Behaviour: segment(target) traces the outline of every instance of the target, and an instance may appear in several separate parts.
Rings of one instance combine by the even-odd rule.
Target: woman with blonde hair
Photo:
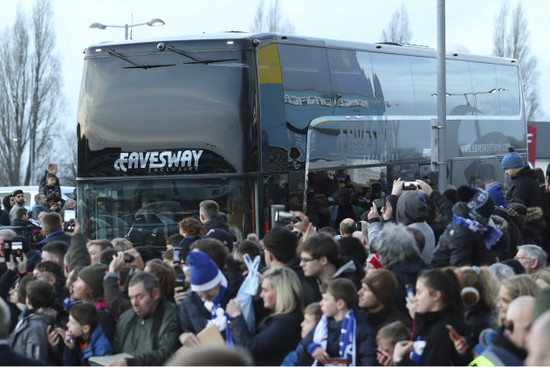
[[[286,355],[293,350],[301,339],[301,324],[303,320],[302,309],[302,287],[299,279],[295,272],[288,268],[275,268],[267,271],[263,276],[260,295],[263,301],[265,308],[273,311],[261,323],[255,333],[250,332],[243,317],[240,305],[237,299],[232,299],[226,307],[226,313],[234,319],[229,324],[235,344],[243,346],[250,351],[254,358],[256,365],[280,365]]]
[[[548,288],[550,287],[550,268],[545,268],[538,271],[532,275],[533,280],[534,280],[541,289]]]
[[[497,308],[499,313],[498,318],[498,325],[503,325],[509,305],[512,301],[520,296],[534,296],[539,292],[539,287],[535,281],[529,276],[525,274],[521,274],[507,278],[502,281],[499,292],[499,299],[497,303]]]

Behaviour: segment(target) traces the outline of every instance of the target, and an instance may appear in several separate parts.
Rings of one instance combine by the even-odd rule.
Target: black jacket
[[[410,317],[397,310],[394,305],[390,304],[391,305],[386,306],[381,310],[375,313],[366,312],[366,319],[369,325],[372,326],[376,334],[384,326],[395,321],[400,321],[409,328],[412,326],[412,321]]]
[[[510,184],[510,188],[507,195],[508,200],[513,198],[522,200],[526,207],[532,207],[536,206],[546,209],[546,200],[539,190],[539,184],[535,172],[528,166],[526,166],[515,174],[511,179]]]
[[[302,314],[298,309],[294,312],[275,316],[268,318],[266,322],[256,330],[255,334],[250,333],[243,316],[241,315],[232,320],[229,326],[236,345],[239,345],[250,351],[255,361],[255,365],[262,366],[272,365],[279,366],[287,354],[295,349],[301,338],[301,329],[300,325],[303,320]]]
[[[454,345],[449,336],[449,332],[445,325],[452,325],[460,335],[464,335],[465,328],[462,323],[447,310],[431,312],[423,314],[417,314],[414,321],[412,339],[413,341],[420,340],[426,340],[426,345],[422,357],[425,366],[436,366],[465,365],[471,358],[468,356],[461,357],[456,351]],[[464,358],[469,360],[465,362]]]
[[[403,263],[400,263],[389,266],[387,269],[391,271],[396,277],[399,284],[398,291],[393,301],[393,304],[397,310],[406,315],[409,315],[408,310],[406,307],[406,285],[410,284],[415,287],[418,274],[423,270],[432,268],[419,256],[417,259]]]
[[[466,266],[477,265],[479,266],[494,263],[496,258],[504,259],[509,257],[508,244],[508,235],[505,227],[501,239],[489,251],[486,247],[483,237],[479,234],[462,225],[455,223],[450,223],[443,234],[440,238],[433,255],[431,265],[436,268],[448,266]],[[466,203],[462,202],[458,202],[453,208],[454,213],[459,216],[466,218],[468,217]]]

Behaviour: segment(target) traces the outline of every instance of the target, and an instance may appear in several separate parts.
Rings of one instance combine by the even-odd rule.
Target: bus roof
[[[95,49],[108,46],[110,47],[118,45],[122,46],[131,45],[138,45],[163,42],[173,42],[175,43],[193,41],[217,41],[250,40],[254,46],[258,46],[273,43],[304,45],[319,47],[359,50],[384,53],[401,54],[413,56],[436,57],[436,50],[430,47],[424,46],[405,44],[403,45],[391,43],[367,43],[337,40],[284,34],[270,33],[252,33],[232,31],[217,33],[175,36],[171,37],[146,39],[138,41],[130,40],[113,42],[109,41],[89,46],[85,52],[86,56],[91,56],[91,49]],[[447,51],[447,59],[454,59],[501,64],[518,64],[515,59],[503,58],[492,56],[477,55],[464,53],[451,52]]]

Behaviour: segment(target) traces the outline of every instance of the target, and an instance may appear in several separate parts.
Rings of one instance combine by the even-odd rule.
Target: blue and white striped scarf
[[[349,310],[342,322],[340,335],[339,350],[339,357],[348,359],[348,365],[352,366],[356,366],[356,340],[355,336],[356,332],[356,322],[353,310]],[[311,355],[315,349],[319,346],[325,350],[327,349],[328,327],[328,320],[324,314],[314,330],[313,341],[307,348]],[[315,360],[312,366],[317,366],[317,361]]]

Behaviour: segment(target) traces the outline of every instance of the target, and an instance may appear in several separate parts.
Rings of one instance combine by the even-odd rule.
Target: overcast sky
[[[104,30],[90,29],[89,25],[95,22],[113,25],[132,23],[132,13],[134,24],[146,22],[154,18],[161,18],[167,25],[160,27],[139,26],[133,29],[133,40],[201,33],[212,33],[229,30],[250,31],[259,0],[217,0],[201,1],[179,0],[95,0],[91,1],[75,0],[52,0],[57,37],[57,48],[63,62],[64,93],[68,101],[67,112],[63,118],[67,126],[76,129],[76,114],[83,61],[83,50],[90,45],[105,41],[124,40],[124,29],[108,28]],[[297,35],[365,42],[378,42],[381,38],[381,32],[388,24],[394,11],[401,6],[402,0],[280,0],[282,15],[293,24]],[[446,41],[448,50],[468,49],[471,54],[491,55],[494,21],[503,0],[449,0],[446,5]],[[534,0],[524,0],[523,4],[531,35],[530,42],[531,51],[538,57],[540,74],[541,102],[548,119],[550,112],[550,46],[548,39],[550,32],[550,1]],[[436,0],[410,0],[406,2],[412,36],[411,42],[436,48]],[[0,28],[12,26],[19,5],[29,13],[34,0],[0,0]],[[517,1],[510,1],[511,7],[515,7]]]

